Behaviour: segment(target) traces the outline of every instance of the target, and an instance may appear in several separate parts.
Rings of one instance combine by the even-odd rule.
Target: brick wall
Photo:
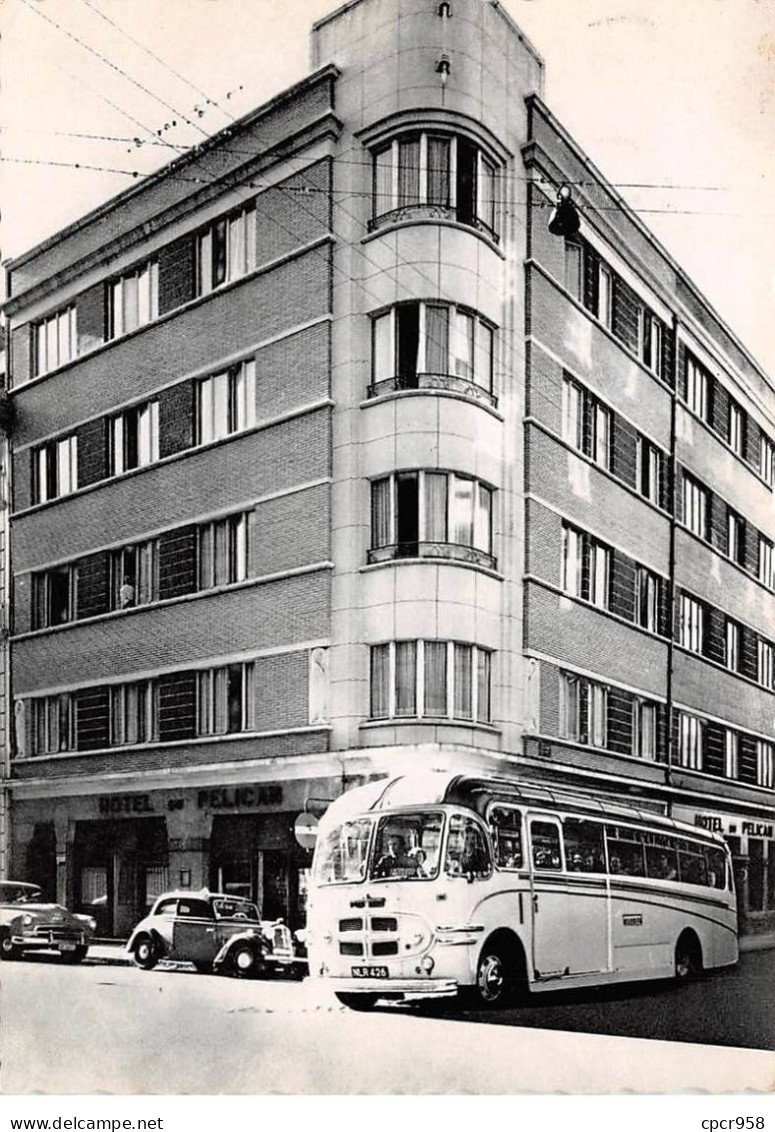
[[[309,654],[305,651],[262,658],[258,658],[255,663],[255,716],[257,729],[265,730],[304,726],[309,723]]]
[[[775,700],[772,693],[742,680],[731,673],[704,663],[701,659],[676,649],[673,693],[675,701],[700,713],[705,713],[727,720],[732,725],[765,734],[771,735]]]
[[[330,559],[330,486],[325,484],[285,497],[271,500],[259,505],[252,516],[249,552],[250,573],[256,576]]]

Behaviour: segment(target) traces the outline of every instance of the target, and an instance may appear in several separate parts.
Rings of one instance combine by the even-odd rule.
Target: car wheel
[[[61,952],[61,958],[64,963],[72,965],[81,963],[85,958],[87,954],[88,948],[87,946],[79,946],[73,951]]]
[[[8,961],[21,958],[21,951],[12,941],[10,936],[6,931],[0,938],[0,959]]]
[[[158,946],[153,938],[149,936],[143,936],[136,943],[133,953],[133,958],[136,965],[142,969],[149,970],[156,966],[160,958]]]
[[[245,978],[253,977],[258,973],[260,964],[255,949],[249,944],[245,943],[236,946],[233,950],[231,956],[231,970],[236,977]]]
[[[343,992],[335,992],[335,996],[342,1005],[352,1010],[359,1012],[366,1012],[370,1011],[375,1007],[378,996],[374,994],[347,993]]]
[[[675,980],[680,983],[689,981],[699,975],[702,970],[702,958],[700,944],[696,937],[690,932],[685,932],[678,940],[675,950]]]
[[[208,961],[194,961],[193,965],[198,973],[203,974],[211,974],[213,970],[213,963]]]

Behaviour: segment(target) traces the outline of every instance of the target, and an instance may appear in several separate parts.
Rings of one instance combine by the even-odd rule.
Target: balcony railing
[[[430,373],[420,373],[412,375],[397,375],[372,384],[368,388],[368,399],[375,398],[388,393],[410,390],[441,390],[456,393],[482,402],[493,407],[497,407],[497,398],[488,390],[471,379],[452,374]]]
[[[399,223],[424,220],[436,220],[456,222],[482,233],[495,244],[499,243],[499,234],[479,216],[471,216],[468,210],[461,214],[456,206],[436,204],[418,204],[408,204],[373,217],[368,222],[368,231],[373,232]]]
[[[455,543],[432,541],[418,541],[396,543],[368,550],[368,563],[372,564],[401,559],[432,558],[432,559],[456,561],[496,570],[497,560],[493,554],[475,547]]]

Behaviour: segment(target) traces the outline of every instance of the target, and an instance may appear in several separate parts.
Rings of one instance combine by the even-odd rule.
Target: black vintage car
[[[217,972],[243,977],[250,977],[273,973],[299,974],[304,965],[296,955],[290,931],[282,921],[262,921],[257,906],[244,898],[204,892],[181,891],[166,893],[157,898],[149,914],[135,928],[127,944],[127,949],[137,966],[149,971],[162,959],[190,961],[201,973]]]

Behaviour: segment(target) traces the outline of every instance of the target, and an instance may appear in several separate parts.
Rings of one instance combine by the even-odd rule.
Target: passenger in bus
[[[677,880],[677,870],[674,863],[670,861],[668,855],[664,853],[660,855],[658,866],[657,875],[659,879],[672,880]]]
[[[622,872],[622,867],[620,858],[616,855],[612,855],[610,858],[610,872],[613,874],[618,874]]]
[[[412,877],[418,875],[419,869],[419,864],[416,857],[406,850],[403,840],[397,834],[390,834],[387,839],[387,849],[377,863],[375,873],[376,877],[387,877],[399,875]]]

